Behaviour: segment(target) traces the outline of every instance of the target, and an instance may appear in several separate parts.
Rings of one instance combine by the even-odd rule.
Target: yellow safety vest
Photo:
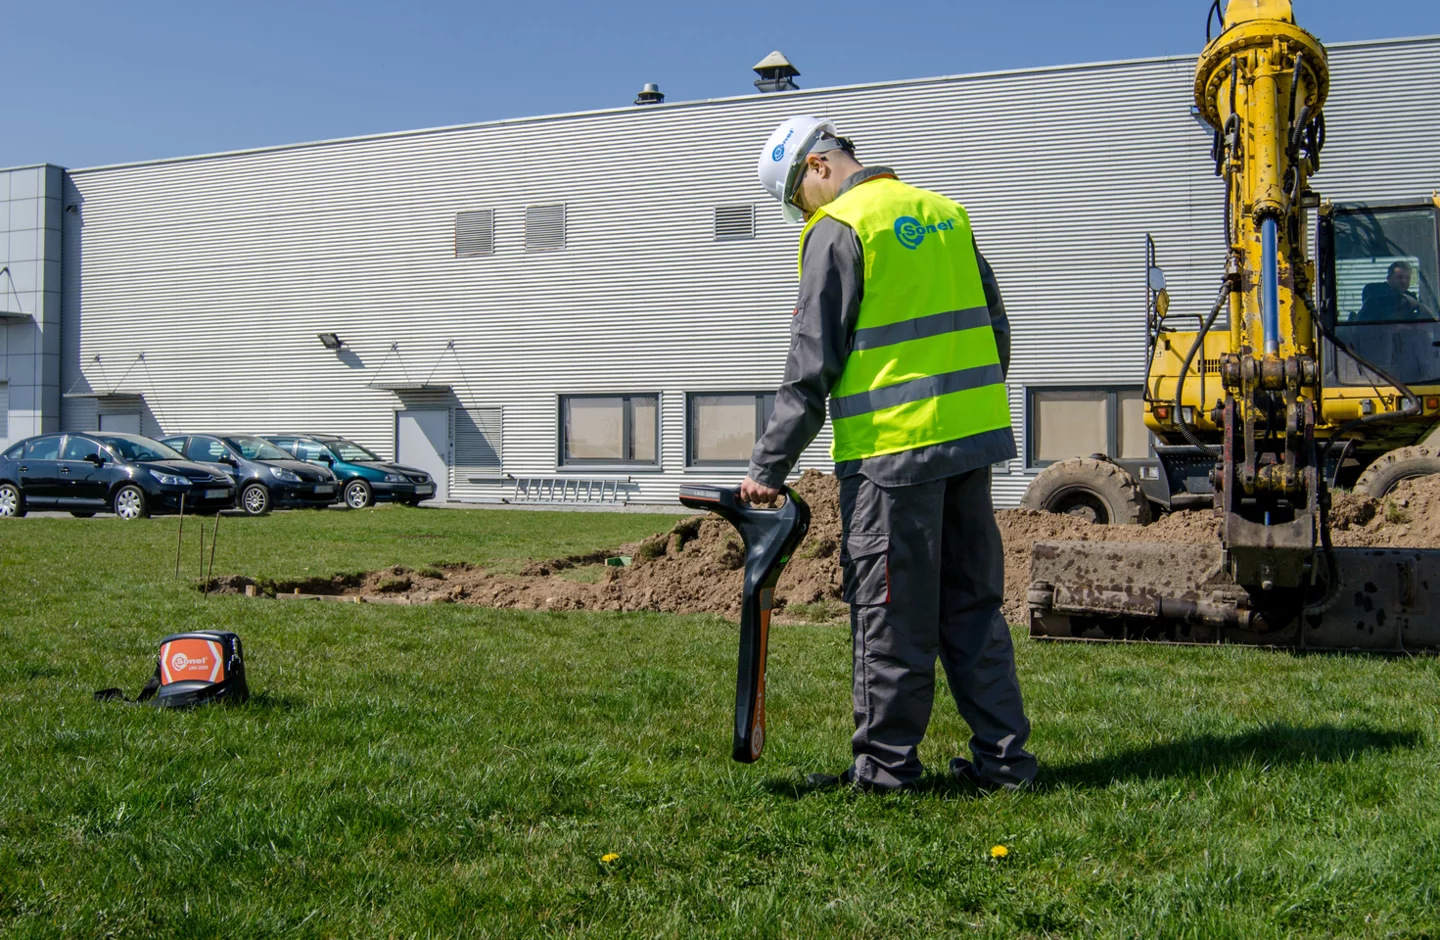
[[[885,176],[864,181],[814,213],[800,239],[801,271],[806,235],[819,218],[831,217],[855,231],[864,254],[863,293],[855,333],[842,375],[831,392],[832,458],[839,462],[905,451],[962,439],[1012,425],[999,354],[985,300],[969,219],[963,207],[949,199]]]

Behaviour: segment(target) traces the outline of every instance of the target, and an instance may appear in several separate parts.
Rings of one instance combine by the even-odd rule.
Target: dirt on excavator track
[[[461,603],[487,607],[538,610],[649,611],[714,614],[738,620],[742,577],[742,555],[739,537],[728,523],[702,514],[680,521],[668,532],[606,552],[531,563],[517,572],[464,564],[412,569],[393,567],[367,574],[261,584],[243,576],[229,576],[211,584],[211,591],[241,593],[249,586],[266,596],[296,593],[404,603]],[[1218,520],[1212,511],[1174,512],[1149,526],[1102,526],[1073,517],[1019,509],[996,512],[1006,554],[1005,616],[1012,623],[1025,623],[1032,545],[1038,541],[1070,541],[1218,543]],[[810,532],[781,577],[776,596],[776,619],[782,622],[816,622],[843,618],[839,556],[841,529],[836,478],[808,470],[794,486],[812,509]],[[1383,500],[1337,493],[1331,517],[1336,546],[1440,547],[1440,475],[1404,481]],[[606,558],[628,556],[633,560],[625,567],[606,565]]]

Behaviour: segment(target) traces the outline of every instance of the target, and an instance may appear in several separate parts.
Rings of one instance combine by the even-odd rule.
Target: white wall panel
[[[636,473],[642,499],[671,500],[682,481],[736,482],[737,471],[685,469],[685,392],[773,388],[781,379],[794,293],[796,237],[753,179],[755,151],[779,120],[803,110],[832,117],[857,142],[860,157],[964,202],[1001,283],[1015,332],[1010,392],[1019,431],[1026,386],[1051,383],[1140,383],[1143,374],[1144,238],[1153,233],[1177,309],[1204,309],[1221,274],[1221,189],[1209,162],[1209,132],[1190,117],[1193,59],[1161,59],[626,109],[78,171],[69,174],[65,239],[64,389],[100,389],[92,359],[125,364],[143,352],[147,369],[128,380],[166,430],[323,430],[344,434],[386,454],[393,452],[396,394],[368,387],[376,379],[448,382],[464,407],[504,409],[504,471],[518,476],[556,474],[558,395],[662,391],[662,470]],[[1349,45],[1333,49],[1329,147],[1316,186],[1333,198],[1424,195],[1440,185],[1439,39]],[[565,249],[525,251],[526,206],[565,204]],[[455,258],[456,212],[494,209],[494,254]],[[755,239],[714,241],[714,209],[749,202],[757,205]],[[997,504],[1015,504],[1029,479],[1020,460],[994,479]],[[68,429],[94,427],[94,400],[67,398],[62,421]],[[467,499],[497,498],[504,486],[456,481],[455,495]],[[828,469],[828,427],[800,463]],[[324,349],[314,335],[334,331],[346,342],[338,353]],[[398,342],[403,368],[385,355]]]

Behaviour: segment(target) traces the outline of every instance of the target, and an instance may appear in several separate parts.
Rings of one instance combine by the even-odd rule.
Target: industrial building
[[[1177,310],[1203,312],[1217,285],[1223,259],[1222,190],[1210,157],[1211,129],[1193,114],[1194,58],[1170,57],[669,103],[655,90],[613,109],[81,169],[43,165],[0,172],[0,443],[54,430],[334,432],[433,473],[449,501],[489,501],[545,494],[672,503],[682,482],[737,483],[783,368],[795,289],[797,233],[755,181],[756,151],[779,121],[798,112],[830,117],[857,143],[859,158],[963,202],[1002,286],[1015,337],[1008,381],[1020,458],[994,470],[996,504],[1016,505],[1037,468],[1071,453],[1145,454],[1149,439],[1140,420],[1145,341],[1147,236],[1152,236]],[[1440,186],[1440,37],[1330,45],[1333,83],[1324,163],[1314,185],[1334,201],[1425,197]],[[800,464],[829,470],[828,433],[821,434]]]

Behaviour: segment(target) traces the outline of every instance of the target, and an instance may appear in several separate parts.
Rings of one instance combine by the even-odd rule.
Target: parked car
[[[360,445],[338,436],[317,434],[264,435],[267,440],[300,460],[327,466],[340,481],[344,503],[351,508],[364,508],[378,501],[393,501],[414,505],[435,495],[435,488],[433,479],[424,471],[384,461]]]
[[[261,515],[276,507],[303,507],[324,508],[340,500],[340,489],[336,478],[329,468],[297,460],[268,441],[253,435],[221,434],[190,434],[165,438],[163,442],[193,461],[209,465],[221,472],[228,472],[237,479],[237,506],[248,515]]]
[[[97,432],[78,434],[49,434],[28,438],[8,448],[0,458],[0,516],[23,516],[29,509],[64,509],[81,518],[108,510],[127,520],[180,511],[183,496],[185,512],[213,512],[233,506],[236,486],[230,475],[187,459],[160,441],[133,434]]]

